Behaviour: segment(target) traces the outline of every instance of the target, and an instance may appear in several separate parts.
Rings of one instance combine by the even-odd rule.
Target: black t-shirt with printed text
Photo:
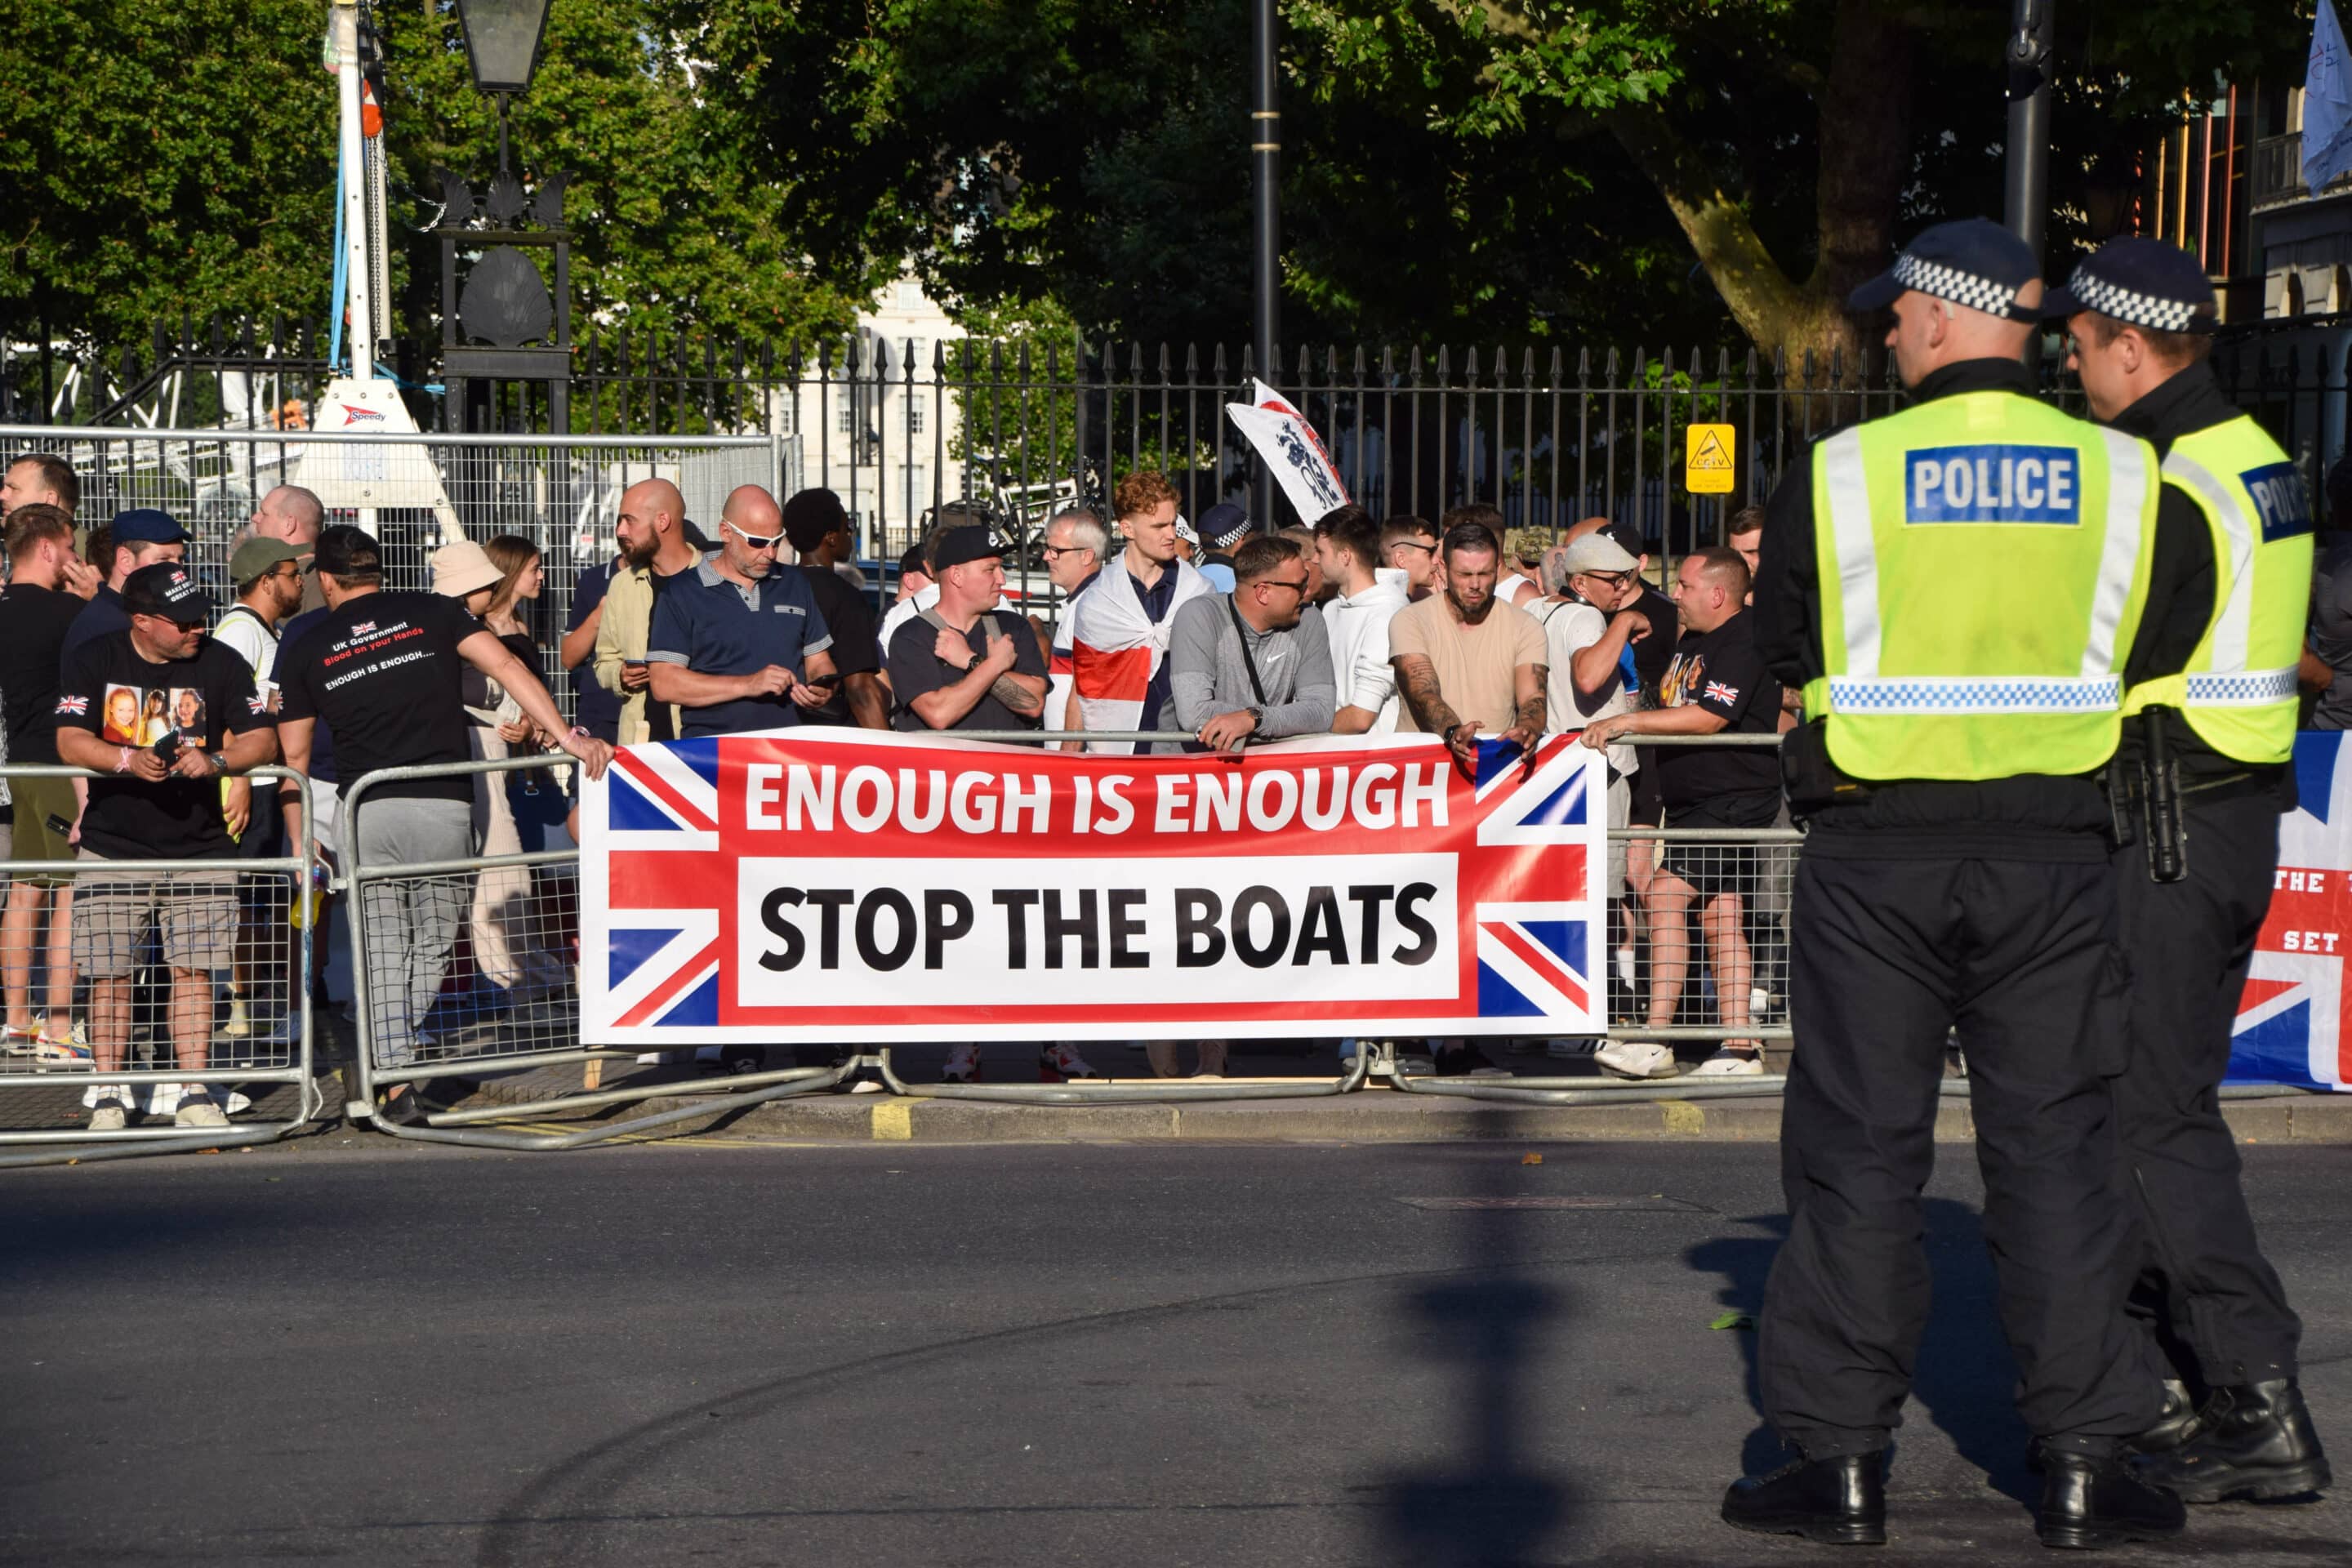
[[[352,598],[331,609],[293,646],[281,650],[278,671],[281,690],[280,721],[321,718],[332,726],[341,793],[375,769],[468,762],[470,755],[459,643],[483,627],[457,600],[427,593],[376,591]],[[471,801],[471,779],[461,776],[391,783],[371,790],[371,796]]]
[[[269,727],[250,668],[236,651],[206,637],[189,658],[153,662],[139,655],[127,630],[82,642],[66,655],[56,703],[58,725],[93,733],[109,743],[176,755],[182,741],[193,742],[207,752],[222,751],[232,735]],[[107,859],[226,858],[236,856],[237,847],[226,829],[222,785],[217,777],[192,781],[175,775],[157,783],[111,775],[89,780],[80,844]]]
[[[1710,632],[1685,631],[1658,688],[1661,708],[1696,706],[1726,720],[1725,733],[1774,733],[1780,722],[1780,685],[1769,674],[1753,638],[1753,613],[1743,609]],[[1691,808],[1705,806],[1711,814],[1740,818],[1724,826],[1768,825],[1777,814],[1780,793],[1779,760],[1772,747],[1675,745],[1654,747],[1664,800],[1671,814],[1685,819]]]

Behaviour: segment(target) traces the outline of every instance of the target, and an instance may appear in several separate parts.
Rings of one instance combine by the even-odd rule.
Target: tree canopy
[[[1940,216],[2000,210],[2005,0],[1284,0],[1283,92],[1286,341],[1718,341],[1736,330],[1766,345],[1853,339],[1838,301],[1913,226]],[[1237,343],[1249,323],[1246,0],[554,0],[539,78],[513,104],[512,144],[526,178],[565,170],[583,321],[788,337],[836,330],[906,257],[965,312],[1047,300],[1094,335]],[[321,314],[332,263],[334,90],[321,62],[322,0],[17,0],[0,46],[0,202],[14,219],[0,244],[0,317],[100,342],[135,340],[149,320],[223,311]],[[2076,0],[2060,8],[2053,247],[2078,238],[2086,181],[2110,180],[2221,77],[2296,79],[2305,9],[2223,0]],[[483,175],[496,165],[493,110],[470,89],[452,0],[381,0],[398,322],[429,340],[437,302],[434,168]]]

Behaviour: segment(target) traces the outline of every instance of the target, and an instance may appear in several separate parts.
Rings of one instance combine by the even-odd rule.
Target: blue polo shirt
[[[655,601],[647,645],[647,661],[677,664],[701,675],[747,675],[777,664],[802,677],[806,657],[830,647],[832,634],[801,572],[781,568],[749,590],[717,572],[712,555],[689,572],[678,574]],[[706,707],[681,708],[684,738],[793,726],[803,721],[798,708],[785,696],[737,700]]]

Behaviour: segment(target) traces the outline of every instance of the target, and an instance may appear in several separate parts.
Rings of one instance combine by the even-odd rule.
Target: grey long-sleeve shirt
[[[1317,609],[1306,608],[1297,626],[1262,634],[1240,623],[1265,700],[1261,703],[1244,662],[1244,643],[1228,606],[1231,595],[1198,596],[1177,610],[1169,653],[1171,700],[1161,710],[1159,729],[1190,735],[1217,715],[1250,707],[1262,710],[1258,737],[1271,739],[1327,731],[1336,711],[1337,693],[1327,630]]]

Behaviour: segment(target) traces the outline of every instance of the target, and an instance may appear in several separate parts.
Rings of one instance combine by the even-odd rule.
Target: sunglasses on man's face
[[[1296,580],[1261,580],[1258,585],[1269,587],[1285,588],[1303,595],[1307,584],[1307,578],[1302,577]]]
[[[784,537],[782,533],[772,536],[759,536],[751,534],[729,522],[722,525],[756,551],[767,551],[778,549],[783,542]]]

